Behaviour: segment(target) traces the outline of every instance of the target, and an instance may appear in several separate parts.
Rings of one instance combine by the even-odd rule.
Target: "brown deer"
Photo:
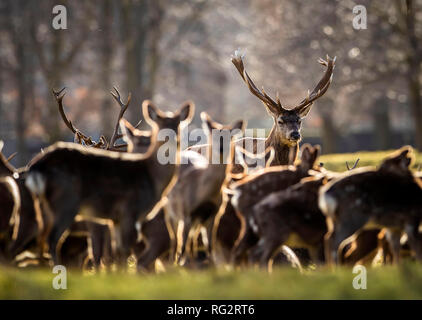
[[[319,154],[319,146],[315,147],[305,144],[302,148],[301,162],[294,166],[278,166],[267,168],[257,172],[234,184],[231,187],[233,195],[231,202],[242,222],[242,229],[240,234],[238,243],[234,251],[234,259],[238,262],[240,258],[244,256],[249,248],[256,243],[256,238],[253,233],[251,215],[252,217],[252,206],[258,202],[267,195],[273,192],[285,189],[294,184],[299,182],[303,178],[309,176],[311,169],[317,168],[316,161]]]
[[[212,253],[214,264],[229,263],[232,250],[239,235],[241,228],[241,221],[237,215],[231,203],[231,199],[232,195],[225,185],[222,189],[222,203],[215,217],[212,228]],[[239,146],[235,146],[236,159],[239,161],[243,168],[243,172],[239,173],[230,172],[230,181],[227,182],[230,190],[230,184],[245,178],[246,176],[266,167],[270,166],[274,158],[274,149],[270,146],[264,153],[258,154],[253,154],[244,149]]]
[[[221,188],[228,176],[227,168],[231,168],[230,163],[234,149],[232,142],[237,133],[243,132],[244,126],[244,121],[238,121],[233,124],[228,126],[224,126],[214,121],[205,112],[201,112],[201,116],[203,128],[207,135],[208,139],[207,152],[209,164],[205,167],[192,169],[181,174],[178,181],[168,197],[167,209],[172,223],[174,233],[177,234],[177,226],[181,220],[183,223],[183,236],[177,239],[178,243],[177,247],[178,255],[183,255],[188,240],[192,240],[196,239],[195,232],[199,232],[200,227],[205,225],[209,220],[215,216],[222,202],[222,197]],[[225,135],[229,136],[228,143],[220,143],[220,138]],[[210,244],[210,239],[205,240]]]
[[[338,254],[345,245],[356,237],[360,230],[379,228],[385,227],[388,231],[386,236],[390,244],[394,263],[398,263],[400,254],[400,238],[403,232],[407,234],[410,245],[418,259],[422,258],[421,242],[418,230],[420,220],[422,216],[422,192],[421,181],[414,177],[409,168],[413,158],[411,147],[404,147],[399,150],[384,160],[378,169],[370,168],[362,168],[351,171],[329,183],[320,189],[319,206],[326,217],[328,232],[325,238],[325,254],[328,261],[332,263],[339,263]]]
[[[253,146],[253,152],[256,153],[258,142],[265,143],[265,149],[271,146],[275,151],[275,158],[272,165],[280,165],[293,164],[297,156],[298,149],[298,145],[301,139],[301,122],[308,114],[314,101],[323,96],[331,84],[336,58],[332,59],[327,55],[327,60],[319,59],[318,62],[327,68],[322,78],[310,94],[308,90],[308,96],[304,99],[295,107],[289,108],[281,104],[278,94],[276,100],[272,99],[263,89],[259,90],[249,76],[245,69],[241,54],[236,50],[231,60],[252,94],[262,101],[270,115],[272,116],[274,123],[269,135],[265,140],[261,138],[244,138],[236,142],[243,147],[248,144],[248,140],[252,140]],[[241,172],[242,168],[238,165],[233,168],[234,172]]]
[[[320,263],[324,261],[324,239],[327,229],[324,216],[318,206],[318,194],[319,188],[327,182],[327,178],[319,173],[319,175],[305,178],[298,183],[284,190],[278,191],[270,194],[253,206],[251,219],[252,221],[253,231],[259,240],[250,252],[250,259],[254,262],[260,262],[261,266],[266,267],[270,259],[279,247],[283,244],[293,248],[307,248],[314,263]]]
[[[120,232],[118,236],[121,262],[125,262],[137,238],[135,225],[139,218],[146,215],[171,189],[177,178],[178,170],[179,143],[178,134],[176,136],[176,152],[171,152],[172,159],[166,164],[159,164],[157,154],[162,144],[157,142],[157,126],[155,121],[149,117],[148,111],[151,101],[144,101],[142,108],[146,121],[152,128],[150,149],[144,154],[133,154],[105,151],[94,148],[85,148],[76,144],[59,142],[47,148],[43,154],[39,154],[31,164],[26,184],[33,194],[40,198],[50,217],[46,224],[44,236],[48,236],[49,250],[54,262],[57,263],[57,243],[63,234],[71,225],[77,213],[97,218],[110,219],[119,226]],[[187,123],[191,120],[194,107],[192,103],[186,103],[179,112],[173,115],[182,123]],[[126,121],[120,120],[121,127],[125,127]],[[128,140],[128,150],[130,146],[130,140]]]

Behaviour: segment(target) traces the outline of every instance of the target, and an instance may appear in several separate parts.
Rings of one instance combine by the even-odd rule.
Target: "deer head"
[[[296,146],[301,139],[301,134],[300,132],[302,119],[306,117],[309,112],[314,101],[321,97],[328,89],[331,83],[336,58],[332,59],[327,55],[327,60],[319,59],[318,62],[324,66],[326,66],[326,72],[311,93],[308,91],[307,97],[294,107],[288,107],[282,104],[277,93],[276,100],[272,99],[263,89],[259,90],[249,76],[244,67],[242,56],[237,49],[231,60],[237,69],[245,83],[246,83],[251,93],[260,99],[266,107],[269,114],[273,117],[275,134],[282,143],[291,146]]]
[[[132,153],[146,153],[152,144],[152,136],[151,131],[144,131],[137,129],[133,126],[127,120],[122,118],[119,123],[120,129],[122,133],[123,139],[127,144],[127,152]]]
[[[190,123],[193,117],[195,108],[193,102],[185,102],[179,110],[175,112],[164,112],[157,108],[150,100],[143,101],[142,110],[144,117],[149,125],[152,121],[157,125],[159,129],[169,129],[174,130],[176,133],[180,124],[184,125]]]
[[[318,169],[317,166],[317,160],[319,156],[320,152],[320,146],[318,145],[314,146],[314,147],[309,144],[304,144],[301,149],[301,159],[299,165],[298,163],[298,168],[300,168],[303,172],[307,172],[309,170],[314,169]]]
[[[379,169],[386,172],[390,172],[394,174],[410,174],[409,165],[414,161],[414,156],[412,151],[412,147],[408,146],[405,146],[395,152],[383,161]]]
[[[223,125],[217,122],[213,121],[210,117],[206,112],[201,112],[201,117],[203,129],[206,133],[208,138],[209,146],[210,150],[208,160],[215,156],[222,157],[221,161],[219,163],[224,163],[228,156],[231,148],[231,142],[235,136],[243,132],[245,127],[245,123],[242,119],[230,125]],[[221,138],[223,141],[221,144]]]

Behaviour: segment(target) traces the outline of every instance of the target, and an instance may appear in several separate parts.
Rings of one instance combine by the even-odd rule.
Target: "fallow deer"
[[[275,151],[275,158],[272,164],[273,166],[280,165],[293,164],[297,156],[298,149],[298,145],[301,139],[300,129],[302,120],[307,116],[315,100],[323,96],[328,89],[332,81],[336,58],[332,59],[327,55],[327,60],[319,59],[318,62],[327,68],[323,76],[311,93],[308,92],[308,96],[297,105],[293,107],[289,108],[282,104],[277,93],[276,100],[272,99],[263,89],[259,90],[249,76],[245,69],[243,61],[243,57],[237,49],[231,60],[252,94],[262,101],[271,117],[273,118],[274,123],[269,135],[266,139],[260,138],[244,138],[236,143],[243,147],[252,141],[253,153],[256,153],[258,143],[265,143],[265,149],[271,146]],[[238,165],[233,168],[234,172],[238,172],[243,169]]]
[[[267,195],[273,192],[282,190],[298,182],[303,178],[309,176],[309,170],[316,168],[316,163],[319,153],[319,147],[314,148],[306,143],[302,149],[301,162],[295,166],[278,166],[267,168],[257,172],[234,184],[231,187],[233,195],[231,202],[242,222],[242,229],[234,253],[234,260],[238,262],[240,258],[245,255],[247,250],[255,243],[256,239],[253,232],[250,218],[252,214],[252,206],[258,202]]]
[[[338,263],[338,254],[347,242],[354,238],[362,230],[386,227],[388,231],[387,238],[390,244],[395,264],[399,261],[400,243],[400,238],[403,232],[407,234],[410,246],[414,251],[418,260],[422,258],[421,242],[418,230],[420,221],[422,217],[422,185],[420,180],[414,177],[408,166],[412,163],[412,147],[404,147],[384,160],[378,169],[370,168],[362,168],[351,171],[329,183],[320,190],[319,201],[319,206],[326,217],[328,232],[325,238],[325,244],[326,258],[332,263]]]
[[[324,216],[318,206],[318,192],[320,187],[326,183],[327,179],[322,175],[304,178],[298,183],[284,190],[272,193],[253,206],[251,219],[252,221],[253,231],[259,239],[257,243],[250,251],[250,257],[252,261],[259,261],[261,266],[266,267],[271,257],[277,249],[283,244],[293,248],[307,248],[314,263],[320,263],[324,261],[324,250],[323,252],[324,239],[327,229]]]
[[[226,186],[223,186],[222,191],[223,198],[222,203],[216,215],[212,228],[212,252],[213,260],[215,264],[227,263],[230,262],[230,256],[241,229],[241,221],[237,215],[231,203],[232,194],[227,190]],[[239,146],[235,146],[236,159],[239,161],[243,168],[243,172],[239,173],[230,172],[230,181],[228,181],[229,189],[231,183],[238,181],[259,170],[270,166],[274,158],[274,150],[271,146],[263,153],[259,154],[253,154],[244,149]],[[234,164],[234,159],[232,159],[232,164]]]
[[[242,229],[236,246],[234,250],[234,260],[239,262],[239,258],[245,255],[248,249],[255,244],[256,238],[253,233],[250,219],[252,212],[252,206],[258,202],[267,195],[273,192],[285,189],[294,184],[299,182],[303,178],[309,176],[311,170],[316,168],[316,163],[319,153],[319,147],[315,147],[305,144],[302,148],[301,162],[294,166],[277,166],[264,169],[259,171],[232,185],[231,187],[233,195],[231,202],[242,222]]]
[[[194,232],[199,230],[199,226],[204,226],[204,223],[215,216],[222,202],[222,197],[221,188],[228,176],[227,168],[231,168],[229,164],[232,158],[233,149],[232,142],[236,135],[244,131],[244,121],[238,121],[233,124],[228,126],[224,126],[214,121],[205,112],[201,112],[201,116],[203,128],[206,133],[208,138],[207,152],[209,165],[206,167],[192,169],[181,174],[177,183],[169,195],[167,204],[168,212],[172,222],[173,230],[177,230],[178,221],[183,221],[184,232],[182,237],[178,237],[178,254],[183,254],[188,239],[195,239]],[[221,143],[220,138],[225,135],[227,135],[226,143]],[[218,160],[216,164],[214,160]],[[207,239],[208,243],[211,239]]]
[[[157,124],[148,116],[149,101],[145,101],[142,106],[145,119],[152,128],[151,145],[148,151],[144,154],[133,154],[105,151],[94,148],[85,148],[76,144],[59,142],[46,149],[44,153],[37,156],[30,166],[26,184],[33,194],[40,198],[45,208],[49,211],[50,219],[47,223],[46,232],[44,236],[48,235],[49,250],[55,263],[57,263],[57,254],[56,249],[58,241],[63,234],[71,225],[78,212],[88,216],[113,220],[120,228],[121,253],[120,257],[122,262],[126,261],[137,238],[135,224],[140,217],[145,215],[169,192],[177,178],[178,170],[179,140],[176,134],[176,152],[172,153],[169,163],[163,165],[158,162],[157,155],[161,144],[156,142],[157,134]],[[174,117],[178,119],[180,123],[190,122],[194,107],[192,103],[187,103]],[[125,127],[126,121],[120,120],[121,126]]]

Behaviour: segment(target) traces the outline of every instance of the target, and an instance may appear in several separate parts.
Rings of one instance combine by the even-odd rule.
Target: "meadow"
[[[272,274],[257,269],[237,270],[210,269],[206,270],[190,270],[179,268],[168,268],[166,272],[157,274],[136,274],[132,272],[90,273],[73,270],[67,270],[67,290],[55,290],[52,286],[53,279],[56,275],[46,268],[34,269],[19,269],[0,266],[0,299],[365,299],[422,299],[422,265],[408,262],[399,267],[387,266],[367,267],[367,290],[354,290],[352,283],[355,276],[350,268],[342,267],[335,270],[325,267],[305,271],[301,275],[297,270],[286,267],[275,267]],[[322,156],[320,160],[326,169],[344,172],[346,160],[352,165],[359,157],[358,167],[369,165],[378,165],[383,158],[391,152],[363,152]],[[415,169],[422,161],[422,153],[416,156]]]

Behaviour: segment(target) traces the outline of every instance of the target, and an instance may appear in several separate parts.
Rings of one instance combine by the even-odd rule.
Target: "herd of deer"
[[[411,171],[412,148],[404,147],[383,161],[379,167],[352,168],[342,173],[329,172],[318,162],[319,146],[303,145],[298,159],[301,123],[308,113],[314,101],[327,91],[332,80],[336,59],[318,60],[327,69],[318,84],[298,106],[288,108],[282,105],[278,96],[275,100],[255,85],[245,70],[241,55],[237,51],[231,60],[251,92],[263,102],[275,122],[267,138],[239,137],[245,126],[243,120],[224,126],[212,120],[205,112],[200,113],[207,143],[180,150],[181,133],[194,117],[194,104],[188,101],[176,113],[160,111],[150,100],[142,103],[142,115],[152,130],[141,131],[122,118],[130,103],[130,96],[125,104],[117,90],[112,95],[121,108],[110,142],[102,135],[97,143],[76,128],[67,118],[63,106],[63,91],[53,91],[65,124],[74,134],[74,143],[58,142],[42,151],[23,168],[15,169],[0,151],[0,261],[5,264],[22,264],[22,254],[31,251],[38,264],[49,263],[85,268],[89,261],[94,267],[127,266],[129,256],[136,256],[138,270],[152,270],[157,259],[178,265],[193,266],[218,265],[244,266],[257,264],[267,269],[273,263],[290,263],[300,268],[305,264],[354,264],[372,260],[376,254],[382,253],[384,263],[398,263],[406,252],[422,260],[422,240],[418,229],[422,215],[422,175]],[[164,141],[159,135],[164,129],[176,133]],[[165,146],[167,162],[158,161]],[[222,133],[229,133],[229,140],[221,144]],[[121,138],[126,143],[117,144]]]

